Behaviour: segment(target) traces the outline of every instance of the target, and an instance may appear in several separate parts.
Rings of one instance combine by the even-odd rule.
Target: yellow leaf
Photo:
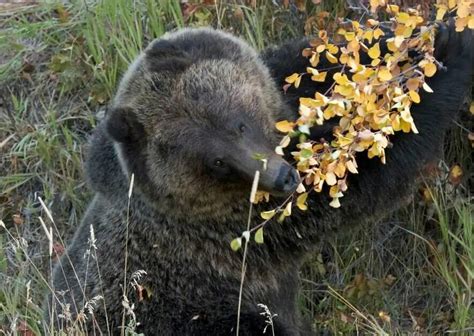
[[[338,93],[346,97],[351,97],[354,93],[354,89],[352,86],[348,85],[336,85],[334,89],[334,92]]]
[[[359,71],[363,68],[362,65],[358,64],[356,60],[354,58],[350,57],[348,60],[347,65],[349,65],[351,68],[352,72]]]
[[[373,13],[375,13],[377,9],[381,4],[381,1],[379,0],[370,0],[370,8]]]
[[[470,106],[470,113],[473,114],[474,114],[474,102],[472,102]]]
[[[374,32],[370,30],[366,31],[363,35],[363,39],[368,41],[369,43],[373,43],[372,42],[374,36]]]
[[[387,7],[388,11],[394,14],[398,14],[399,12],[399,6],[395,5],[388,5]]]
[[[400,36],[396,36],[394,40],[394,44],[397,49],[401,46],[405,39],[406,38],[402,35],[398,35]]]
[[[376,59],[381,56],[379,55],[381,54],[380,47],[379,43],[375,43],[368,51],[368,55],[373,59]]]
[[[334,170],[334,174],[335,173],[337,177],[342,178],[343,178],[346,172],[346,166],[344,162],[340,161],[339,161]]]
[[[456,186],[460,184],[462,180],[463,172],[462,168],[458,165],[453,165],[455,166],[451,167],[449,174],[449,182],[452,184]]]
[[[260,213],[260,215],[263,219],[267,220],[271,219],[275,214],[276,212],[275,210],[271,210],[269,211],[265,211]]]
[[[410,123],[411,125],[411,129],[413,133],[418,134],[419,132],[417,129],[415,124],[413,120],[412,119]]]
[[[256,243],[261,244],[265,243],[264,242],[263,233],[263,227],[260,227],[255,233],[255,234],[254,238]]]
[[[337,179],[335,174],[332,172],[327,172],[325,178],[326,183],[330,186],[332,186],[336,184],[337,183]]]
[[[330,197],[334,198],[338,197],[342,197],[343,195],[340,190],[338,185],[333,185],[335,186],[331,186],[329,193]]]
[[[409,95],[411,99],[414,103],[420,103],[420,98],[419,94],[415,91],[410,90],[409,93]]]
[[[346,31],[344,28],[340,28],[337,30],[337,34],[341,35],[345,35]]]
[[[457,16],[460,18],[464,18],[468,17],[471,11],[468,5],[467,4],[459,3],[458,8],[456,12]],[[472,3],[471,1],[471,5],[472,7]]]
[[[322,72],[316,75],[311,76],[311,80],[318,82],[325,82],[327,74],[327,72]],[[337,58],[336,61],[337,63]]]
[[[304,193],[300,195],[299,195],[297,199],[296,204],[299,209],[304,211],[308,209],[306,202],[308,195],[308,193]]]
[[[419,88],[420,80],[417,78],[409,78],[406,83],[406,87],[410,90],[417,90]]]
[[[458,17],[455,21],[456,31],[458,32],[462,32],[468,24],[469,22],[469,18],[467,17],[463,17],[465,18]]]
[[[433,93],[433,91],[431,87],[425,82],[424,82],[422,86],[425,91],[431,93]]]
[[[353,53],[355,53],[359,51],[360,49],[360,44],[358,40],[356,38],[352,40],[352,41],[347,44],[347,50]]]
[[[333,78],[336,82],[338,84],[342,85],[346,85],[350,83],[346,75],[338,72],[334,74]]]
[[[320,73],[319,72],[317,69],[311,67],[307,67],[306,70],[306,72],[312,75],[316,75]]]
[[[292,84],[298,79],[300,75],[297,73],[295,73],[290,76],[286,77],[285,80],[287,83]]]
[[[359,84],[367,80],[366,76],[362,75],[364,74],[359,73],[355,73],[352,77],[352,81],[353,81]]]
[[[400,116],[396,115],[395,115],[391,118],[392,120],[392,126],[395,132],[396,131],[400,131],[401,129],[401,120]]]
[[[320,55],[317,53],[313,53],[313,54],[310,59],[310,64],[314,67],[316,67],[318,64],[320,59]]]
[[[410,132],[411,128],[411,123],[406,121],[402,119],[400,121],[401,129],[403,132],[408,133]]]
[[[371,65],[375,67],[376,66],[380,64],[381,60],[378,58],[376,59],[375,59],[371,61]]]
[[[354,174],[357,174],[358,172],[355,162],[351,160],[350,160],[346,162],[346,166],[349,171]]]
[[[355,141],[353,140],[355,139],[342,136],[339,136],[338,138],[338,142],[341,147],[347,146],[352,144]]]
[[[302,76],[299,76],[296,80],[294,84],[295,88],[298,88],[300,84]]]
[[[346,40],[348,41],[352,41],[355,37],[355,35],[356,37],[355,32],[346,32],[344,35]]]
[[[444,5],[439,5],[438,10],[437,8],[436,20],[441,21],[446,13],[447,11],[447,7]]]
[[[378,78],[382,81],[388,81],[392,79],[393,77],[389,69],[385,68],[380,70],[379,70],[378,74]]]
[[[434,63],[430,62],[428,62],[424,67],[424,74],[428,77],[432,77],[436,73],[437,69],[436,65]]]
[[[286,120],[282,120],[284,121],[277,122],[275,125],[276,129],[283,133],[288,133],[292,131],[293,131],[294,123],[288,121]]]
[[[334,54],[338,53],[339,49],[336,45],[332,44],[328,44],[327,47],[328,52],[332,54]]]
[[[389,38],[391,39],[387,39],[387,47],[391,52],[395,52],[399,49],[395,46],[395,39],[393,38]]]
[[[296,191],[298,193],[303,193],[307,190],[306,189],[303,184],[304,183],[300,183],[297,188]]]
[[[373,27],[378,25],[381,23],[378,21],[373,19],[369,19],[368,18],[367,23],[370,27]]]
[[[326,52],[326,58],[327,58],[329,62],[333,64],[338,63],[338,61],[336,57],[330,53],[328,52]]]
[[[283,215],[286,217],[290,216],[292,212],[292,202],[288,202],[283,212]]]
[[[315,96],[316,100],[322,102],[323,105],[325,105],[329,102],[329,98],[322,94],[318,92],[316,92]]]
[[[397,16],[396,18],[397,22],[401,23],[405,23],[406,22],[410,19],[410,15],[409,14],[404,12],[400,12]]]
[[[451,170],[450,174],[454,177],[457,177],[455,178],[462,176],[463,172],[460,166],[458,165],[454,165],[451,169]]]
[[[318,34],[319,38],[327,43],[328,37],[327,31],[323,30],[319,30]]]
[[[319,45],[316,49],[317,53],[321,53],[326,49],[326,45],[324,44]]]
[[[375,39],[379,39],[380,37],[385,35],[385,34],[382,29],[378,28],[374,30],[374,34],[373,35]]]
[[[267,202],[269,201],[270,194],[268,192],[257,190],[252,201],[252,203],[257,204],[264,201]],[[265,160],[262,160],[264,164],[264,170],[266,169],[265,166],[266,165]]]
[[[412,117],[409,109],[407,108],[405,108],[405,109],[401,111],[400,115],[402,119],[403,120],[409,122],[412,120]]]
[[[328,204],[332,207],[335,208],[339,208],[341,205],[339,201],[339,198],[335,197],[337,198],[333,198],[333,200]]]
[[[286,148],[290,143],[291,142],[291,138],[287,135],[285,136],[284,136],[280,142],[280,144],[279,144],[282,148]]]
[[[348,62],[349,56],[348,54],[342,53],[339,58],[340,63],[342,64],[346,64]]]
[[[277,220],[280,224],[281,223],[284,221],[285,217],[286,217],[284,213],[282,212],[278,218]]]
[[[301,97],[299,101],[300,102],[300,106],[307,106],[311,108],[315,108],[320,107],[325,105],[324,101],[321,101],[317,99],[308,98],[304,97]]]

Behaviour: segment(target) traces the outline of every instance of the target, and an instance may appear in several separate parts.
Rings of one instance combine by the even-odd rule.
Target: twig
[[[246,260],[248,244],[250,237],[250,225],[252,213],[253,205],[253,201],[255,200],[255,196],[258,186],[260,172],[257,170],[255,173],[250,196],[250,205],[249,210],[246,230],[243,235],[245,240],[241,271],[241,278],[239,291],[239,295],[237,315],[236,336],[239,336],[240,319],[243,288],[246,270]]]

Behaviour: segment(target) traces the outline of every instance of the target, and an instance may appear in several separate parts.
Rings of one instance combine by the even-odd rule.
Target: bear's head
[[[126,175],[135,174],[135,188],[146,195],[146,199],[155,204],[169,215],[173,213],[206,217],[239,211],[247,203],[255,171],[260,170],[259,188],[278,196],[289,195],[299,183],[298,172],[273,151],[280,137],[275,131],[275,123],[287,113],[275,84],[255,51],[243,42],[228,34],[210,29],[188,29],[172,33],[152,42],[144,52],[130,67],[122,80],[105,122],[107,132],[114,141],[117,154]]]

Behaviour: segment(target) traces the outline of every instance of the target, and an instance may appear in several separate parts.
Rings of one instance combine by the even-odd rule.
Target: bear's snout
[[[284,194],[288,194],[294,191],[297,187],[299,183],[299,175],[296,169],[285,163],[283,163],[280,168],[277,178],[275,182],[275,190]]]
[[[300,182],[300,177],[296,169],[293,167],[286,161],[282,158],[276,155],[273,155],[268,159],[267,168],[261,172],[259,185],[265,190],[276,196],[287,196],[295,191]]]

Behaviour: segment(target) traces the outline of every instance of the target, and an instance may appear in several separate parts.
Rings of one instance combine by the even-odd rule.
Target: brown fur
[[[149,273],[143,283],[152,294],[150,298],[134,302],[139,329],[149,335],[230,335],[234,333],[241,272],[242,251],[232,252],[228,243],[245,230],[248,210],[248,197],[254,171],[261,168],[260,162],[252,158],[253,153],[263,153],[268,157],[270,169],[262,172],[262,184],[272,189],[272,182],[279,183],[287,164],[272,151],[279,137],[274,130],[275,121],[296,117],[296,109],[285,103],[277,86],[287,74],[304,71],[305,64],[299,54],[303,43],[297,43],[267,52],[263,57],[267,66],[249,46],[229,34],[207,29],[188,30],[173,33],[153,42],[134,63],[122,80],[106,120],[99,125],[92,138],[86,165],[89,182],[96,194],[68,251],[80,279],[79,283],[66,259],[56,268],[54,282],[57,289],[68,290],[64,300],[81,308],[85,299],[99,294],[104,296],[113,334],[117,333],[121,323],[125,249],[127,244],[128,260],[127,276],[140,269]],[[430,83],[437,96],[422,96],[423,102],[414,109],[415,121],[421,135],[407,134],[393,138],[394,146],[387,155],[387,165],[361,158],[360,174],[350,180],[349,192],[342,200],[342,209],[329,208],[327,193],[315,195],[309,200],[310,212],[296,212],[284,224],[270,223],[266,230],[264,245],[250,244],[242,305],[241,335],[261,335],[265,324],[257,304],[264,303],[275,314],[275,335],[311,335],[310,329],[300,318],[296,305],[298,270],[305,257],[319,242],[340,230],[380,216],[398,207],[410,192],[415,177],[425,161],[432,158],[439,148],[444,132],[469,85],[472,66],[471,37],[456,37],[449,35],[450,54],[446,58],[447,72],[436,76]],[[91,224],[94,228],[102,282],[96,269],[89,267],[85,292],[79,288],[86,276],[84,254]],[[88,324],[90,330],[105,327],[105,312],[101,305],[95,312],[96,326]],[[281,203],[277,197],[271,203],[255,209],[252,224],[259,223],[258,212]],[[128,182],[133,172],[135,183],[128,216]],[[216,157],[225,163],[217,166]],[[308,83],[303,83],[302,89],[308,89]]]

